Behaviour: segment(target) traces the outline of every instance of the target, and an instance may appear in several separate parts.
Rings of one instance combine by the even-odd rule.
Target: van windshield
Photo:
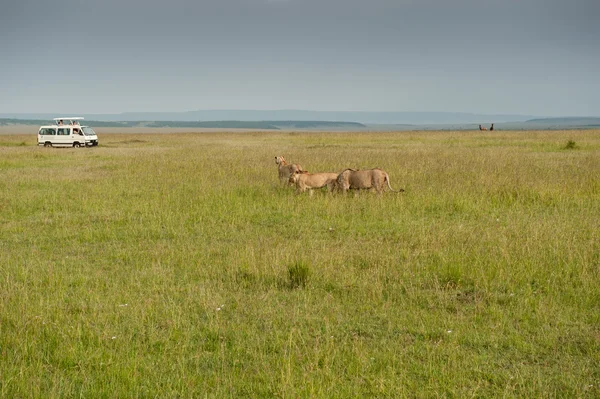
[[[85,135],[88,136],[95,136],[96,134],[92,128],[87,127],[83,127],[82,129]]]

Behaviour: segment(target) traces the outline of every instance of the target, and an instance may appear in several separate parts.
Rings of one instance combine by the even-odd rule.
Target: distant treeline
[[[20,125],[45,125],[50,124],[53,122],[46,120],[38,120],[20,119],[0,118],[0,126],[13,125],[17,124]]]
[[[367,127],[361,123],[349,122],[315,121],[97,121],[87,120],[81,123],[93,127],[121,127],[125,128],[132,127],[167,128],[214,128],[237,129],[258,129],[273,130],[295,128],[301,129],[320,128],[362,128]],[[44,125],[53,124],[53,121],[43,120],[15,119],[5,118],[0,118],[0,125]]]

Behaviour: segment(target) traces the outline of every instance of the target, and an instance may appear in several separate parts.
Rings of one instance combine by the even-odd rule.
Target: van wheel
[[[77,142],[76,141],[73,145],[74,148],[77,148],[81,147],[80,143]]]
[[[44,145],[44,147],[50,147],[53,145],[49,142],[45,142]]]

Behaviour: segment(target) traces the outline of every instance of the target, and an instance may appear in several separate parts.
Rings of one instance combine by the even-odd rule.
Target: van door
[[[79,146],[85,146],[85,139],[81,127],[77,125],[73,127],[72,137],[73,139],[73,143],[79,143],[78,147]]]
[[[55,137],[53,144],[59,145],[70,146],[72,145],[71,131],[71,127],[59,127],[57,130],[57,134]]]

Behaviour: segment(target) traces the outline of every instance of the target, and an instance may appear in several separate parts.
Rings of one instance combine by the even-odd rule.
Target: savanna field
[[[37,148],[35,130],[30,134],[0,135],[0,396],[5,398],[260,397],[302,398],[503,397],[600,397],[600,130],[562,131],[463,131],[373,133],[311,132],[239,132],[155,134],[99,134],[100,147],[85,149]],[[389,173],[392,187],[405,193],[296,194],[292,188],[279,186],[274,158],[279,154],[313,172],[338,172],[345,168],[381,168]]]

